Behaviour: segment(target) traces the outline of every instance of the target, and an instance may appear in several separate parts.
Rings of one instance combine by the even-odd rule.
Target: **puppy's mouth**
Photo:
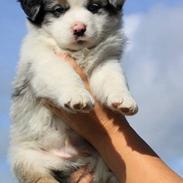
[[[83,40],[78,40],[75,42],[79,45],[87,44],[85,43],[88,41]]]
[[[89,39],[88,39],[85,37],[75,37],[73,43],[73,45],[84,46],[85,46],[90,42]]]
[[[74,38],[70,44],[70,48],[75,49],[73,50],[78,50],[82,49],[86,47],[87,48],[92,48],[94,46],[92,42],[92,38],[86,37],[88,36],[84,36],[82,37],[74,37]]]
[[[83,37],[76,37],[74,38],[74,42],[77,44],[81,44],[81,45],[89,41],[87,39],[84,35]]]

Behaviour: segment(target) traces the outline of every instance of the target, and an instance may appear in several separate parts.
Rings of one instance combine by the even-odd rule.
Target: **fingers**
[[[92,183],[93,181],[93,173],[89,171],[87,167],[83,167],[81,168],[75,172],[71,174],[71,178],[70,176],[69,181],[71,183]]]

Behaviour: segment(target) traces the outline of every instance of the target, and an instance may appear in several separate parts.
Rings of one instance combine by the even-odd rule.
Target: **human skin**
[[[107,164],[117,177],[121,183],[183,183],[183,179],[170,169],[158,156],[143,140],[133,129],[129,124],[124,116],[116,112],[111,111],[102,105],[96,100],[95,106],[93,110],[89,113],[80,113],[74,114],[68,113],[58,108],[53,104],[49,100],[43,103],[52,110],[55,114],[64,118],[68,125],[78,133],[92,144],[103,158]],[[65,59],[74,69],[81,77],[85,85],[86,89],[90,91],[90,89],[86,74],[80,68],[73,59],[66,55],[59,54],[58,56]],[[88,183],[92,181],[92,174],[88,173],[86,178],[79,182],[81,183]]]

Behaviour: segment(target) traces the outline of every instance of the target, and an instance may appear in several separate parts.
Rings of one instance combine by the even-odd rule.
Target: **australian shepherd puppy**
[[[63,121],[55,115],[41,103],[41,98],[46,98],[50,100],[58,106],[69,112],[88,112],[94,107],[94,100],[90,94],[85,88],[79,76],[65,61],[61,61],[57,55],[60,53],[65,53],[70,55],[75,58],[77,62],[87,73],[92,91],[96,98],[104,105],[125,115],[134,115],[137,111],[137,105],[129,92],[120,62],[126,39],[122,30],[122,9],[124,4],[124,0],[19,0],[20,4],[27,16],[29,30],[23,42],[18,70],[14,85],[14,89],[12,97],[12,118],[11,145],[10,149],[12,166],[16,176],[21,183],[49,183],[68,182],[69,175],[74,171],[82,166],[87,165],[94,174],[94,183],[114,183],[118,182],[94,149],[78,135],[69,128]],[[90,151],[87,155],[80,152],[86,148]]]

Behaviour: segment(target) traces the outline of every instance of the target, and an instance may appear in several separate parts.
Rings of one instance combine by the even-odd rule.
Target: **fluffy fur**
[[[60,181],[67,182],[70,173],[83,165],[88,165],[91,170],[95,172],[94,183],[118,182],[117,181],[95,150],[86,142],[66,125],[61,119],[56,116],[41,103],[41,98],[46,98],[52,101],[58,106],[63,108],[69,112],[87,112],[91,110],[94,105],[94,101],[92,97],[85,88],[80,78],[68,64],[57,57],[55,53],[65,52],[75,58],[80,66],[84,68],[88,75],[90,83],[93,93],[99,101],[113,110],[115,110],[127,115],[131,115],[137,113],[137,106],[134,100],[130,95],[122,69],[120,65],[120,61],[126,39],[121,29],[122,25],[122,7],[125,0],[19,0],[23,9],[27,15],[29,31],[23,42],[18,70],[14,85],[14,90],[12,98],[12,122],[10,155],[13,169],[20,182],[25,183],[56,183]],[[83,31],[83,26],[87,29]]]

